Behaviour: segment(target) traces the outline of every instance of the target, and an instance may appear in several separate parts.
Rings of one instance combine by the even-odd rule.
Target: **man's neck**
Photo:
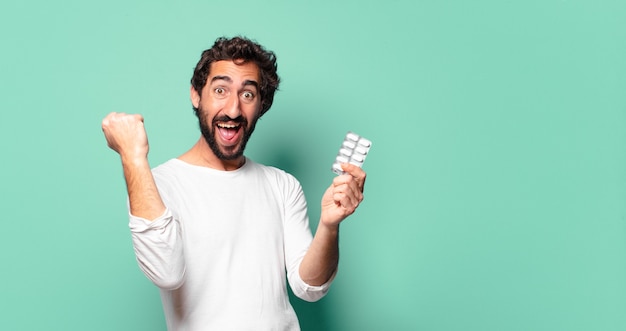
[[[192,148],[177,158],[180,160],[193,165],[207,167],[223,171],[232,171],[241,168],[245,163],[245,157],[243,156],[233,160],[224,160],[217,158],[202,136]]]

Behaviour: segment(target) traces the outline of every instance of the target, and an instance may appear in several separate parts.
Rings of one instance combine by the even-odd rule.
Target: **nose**
[[[232,119],[238,118],[241,114],[240,102],[239,97],[237,94],[232,94],[234,95],[230,95],[223,109],[224,114],[231,118]]]

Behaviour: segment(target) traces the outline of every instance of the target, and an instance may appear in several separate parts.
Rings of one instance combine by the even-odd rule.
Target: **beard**
[[[207,123],[207,118],[202,108],[194,108],[196,114],[199,120],[199,125],[201,134],[216,157],[221,160],[228,161],[235,160],[243,156],[246,145],[255,128],[258,117],[252,120],[251,125],[246,118],[240,115],[239,117],[233,119],[227,116],[222,116],[213,118],[211,124]],[[242,138],[239,144],[231,147],[221,147],[215,139],[217,122],[230,122],[235,122],[240,125],[243,131]]]

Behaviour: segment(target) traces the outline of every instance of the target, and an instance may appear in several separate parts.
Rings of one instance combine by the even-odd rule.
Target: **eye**
[[[244,91],[242,94],[242,98],[246,101],[250,101],[254,100],[255,96],[255,94],[253,92],[249,91]]]
[[[227,97],[228,93],[228,90],[224,87],[216,87],[213,89],[214,95],[218,98],[222,98]]]

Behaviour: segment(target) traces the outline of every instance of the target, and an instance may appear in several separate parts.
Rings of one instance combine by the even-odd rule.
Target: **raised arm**
[[[331,186],[327,189],[322,198],[321,215],[317,230],[309,249],[304,257],[299,270],[302,280],[310,285],[317,286],[326,283],[337,269],[339,257],[338,237],[340,224],[343,220],[354,212],[363,199],[363,190],[366,177],[366,173],[360,168],[351,164],[341,164],[346,174],[335,177]]]
[[[111,113],[103,119],[102,128],[109,147],[120,155],[128,191],[130,214],[130,227],[136,256],[139,266],[146,276],[156,285],[164,289],[176,289],[184,282],[185,264],[180,230],[170,211],[166,207],[159,193],[147,159],[148,149],[148,142],[142,116],[119,113]]]
[[[165,206],[158,192],[147,158],[149,147],[142,116],[137,114],[111,113],[102,120],[102,128],[109,147],[118,153],[121,159],[129,197],[130,213],[135,216],[151,221],[162,215],[165,210]]]

